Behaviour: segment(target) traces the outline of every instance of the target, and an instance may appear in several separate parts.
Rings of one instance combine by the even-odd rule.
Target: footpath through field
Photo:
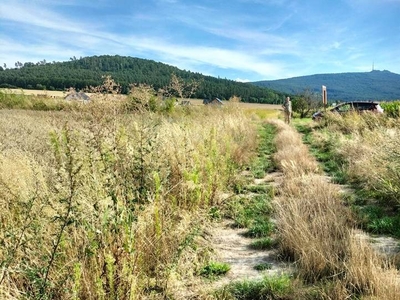
[[[278,249],[264,250],[255,250],[251,248],[252,239],[244,236],[246,229],[232,228],[232,220],[224,220],[215,224],[211,232],[211,243],[219,260],[229,264],[231,268],[228,274],[204,288],[210,291],[236,281],[256,281],[268,276],[292,273],[296,265],[296,273],[307,277],[312,281],[318,282],[318,277],[332,272],[332,277],[338,276],[333,272],[344,272],[348,278],[343,279],[343,289],[352,284],[355,292],[372,296],[385,295],[386,299],[395,299],[400,292],[398,272],[392,268],[373,264],[379,263],[381,254],[391,254],[399,250],[397,241],[387,237],[372,237],[361,231],[347,228],[345,217],[347,210],[342,203],[340,194],[349,190],[332,182],[320,169],[318,163],[310,153],[308,147],[303,144],[301,136],[295,129],[279,120],[270,121],[278,129],[275,143],[277,152],[273,156],[278,170],[261,179],[255,179],[253,184],[273,186],[275,196],[273,202],[275,214],[273,218],[279,238],[280,250],[290,251],[296,263],[284,263],[278,259]],[[256,271],[254,266],[265,263],[271,266],[268,270]],[[347,261],[340,261],[340,255],[332,251],[337,250],[344,251]],[[339,260],[333,261],[324,255],[336,255]],[[338,286],[342,284],[340,275],[336,281]],[[311,268],[318,268],[321,263],[321,269],[314,270]],[[362,274],[367,271],[374,274]],[[299,231],[299,226],[304,226]]]

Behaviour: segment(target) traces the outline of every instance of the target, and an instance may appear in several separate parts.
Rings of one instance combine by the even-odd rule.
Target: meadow
[[[386,257],[375,251],[367,241],[359,239],[356,230],[364,230],[375,233],[395,234],[398,211],[398,139],[400,124],[396,118],[372,115],[356,115],[345,118],[330,117],[322,123],[301,122],[295,121],[293,127],[282,123],[279,107],[243,106],[236,98],[222,107],[169,105],[141,90],[138,94],[117,100],[111,95],[101,95],[87,104],[71,102],[56,98],[5,92],[0,93],[0,198],[1,204],[0,221],[0,299],[186,299],[190,296],[200,299],[396,299],[399,292],[398,260],[396,255]],[[241,211],[235,203],[235,216],[241,216],[241,226],[247,226],[251,214],[264,221],[254,207],[262,208],[274,217],[272,244],[279,252],[279,259],[291,262],[297,271],[289,275],[257,282],[234,283],[214,293],[198,292],[209,282],[202,275],[215,257],[212,245],[207,238],[207,228],[216,224],[217,215],[229,215],[233,206],[227,204],[226,196],[245,192],[249,182],[240,174],[249,169],[254,177],[259,178],[272,171],[282,172],[284,180],[278,188],[267,188],[272,201],[259,196]],[[342,193],[338,183],[345,183],[358,192]],[[380,211],[381,215],[373,215],[370,211]],[[334,181],[326,180],[327,173]],[[230,268],[222,265],[225,273]]]
[[[153,294],[166,295],[191,279],[211,256],[205,242],[198,241],[208,210],[220,203],[219,195],[235,185],[236,170],[248,162],[256,145],[256,134],[253,123],[239,110],[232,106],[221,110],[210,108],[188,110],[183,108],[167,113],[147,110],[144,103],[139,112],[132,113],[127,102],[107,99],[100,99],[87,104],[62,104],[62,110],[4,109],[0,111],[0,161],[1,237],[0,258],[1,262],[0,291],[1,298],[14,299],[135,299]],[[18,107],[37,101],[45,102],[49,99],[27,98],[23,95],[3,94],[3,101]],[[51,99],[47,108],[56,107]]]

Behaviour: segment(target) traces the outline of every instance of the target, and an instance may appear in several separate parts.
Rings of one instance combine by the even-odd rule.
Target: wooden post
[[[326,86],[322,85],[322,99],[324,107],[325,112],[326,111],[327,103],[327,91]]]

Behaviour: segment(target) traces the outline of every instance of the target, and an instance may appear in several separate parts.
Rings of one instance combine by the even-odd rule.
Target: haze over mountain
[[[320,93],[323,85],[327,86],[328,100],[340,100],[344,101],[355,100],[396,100],[400,99],[400,75],[386,70],[382,71],[376,70],[369,72],[343,73],[331,74],[319,74],[275,80],[268,80],[252,82],[252,84],[262,87],[266,87],[274,90],[288,94],[299,94],[307,89],[313,92]]]

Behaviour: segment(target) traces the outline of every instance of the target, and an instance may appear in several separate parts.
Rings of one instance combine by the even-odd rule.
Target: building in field
[[[70,101],[77,101],[86,102],[90,101],[90,97],[86,94],[84,92],[80,92],[72,91],[63,99]]]
[[[214,98],[212,99],[205,99],[203,100],[203,104],[208,105],[215,105],[222,106],[223,104],[222,100],[221,100],[218,98]]]

